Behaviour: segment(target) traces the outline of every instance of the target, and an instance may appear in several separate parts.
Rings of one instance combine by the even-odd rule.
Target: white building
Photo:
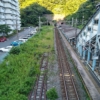
[[[92,67],[89,67],[94,71],[98,71],[100,74],[100,7],[99,7],[96,12],[95,12],[91,18],[80,32],[78,36],[77,37],[77,46],[76,46],[79,53],[82,58],[85,59],[88,65]]]
[[[15,30],[17,28],[19,30],[20,30],[21,22],[20,21],[20,17],[19,4],[18,0],[0,0],[0,24],[6,24],[10,26],[12,30]]]

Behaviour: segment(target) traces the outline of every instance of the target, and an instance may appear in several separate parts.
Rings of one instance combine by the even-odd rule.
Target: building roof
[[[67,37],[68,38],[70,38],[68,39],[74,38],[79,34],[80,30],[81,29],[77,29],[68,25],[63,24],[62,27],[62,29],[61,29],[63,32]]]
[[[95,13],[92,15],[88,21],[81,30],[77,36],[77,38],[79,34],[83,31],[86,26],[97,13],[100,9],[100,6],[99,9],[97,9]]]

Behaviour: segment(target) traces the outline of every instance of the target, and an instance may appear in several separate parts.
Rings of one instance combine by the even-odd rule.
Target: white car
[[[18,40],[23,42],[23,43],[27,41],[27,39],[20,39]]]
[[[28,33],[27,37],[31,37],[30,33],[29,35]]]
[[[1,53],[2,52],[9,52],[13,46],[6,46],[8,47],[0,48]]]
[[[33,31],[29,34],[34,35],[35,35],[37,31]]]
[[[34,30],[32,31],[30,32],[32,33],[36,33],[38,31]]]

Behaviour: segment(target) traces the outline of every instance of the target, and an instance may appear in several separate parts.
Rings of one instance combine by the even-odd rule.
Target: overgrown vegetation
[[[51,100],[55,100],[59,97],[58,96],[57,92],[55,88],[52,88],[48,90],[46,94],[48,99]]]
[[[20,47],[18,45],[17,47],[13,47],[10,52],[10,54],[14,54],[18,55],[20,52]]]
[[[52,52],[53,44],[53,30],[52,32],[53,27],[49,26],[44,26],[40,32],[41,33],[37,33],[33,38],[31,38],[25,43],[19,46],[21,47],[19,48],[14,48],[16,49],[16,52],[12,51],[14,50],[11,51],[12,53],[8,55],[5,59],[0,65],[0,100],[27,100],[28,95],[32,87],[35,83],[38,74],[39,76],[40,72],[40,69],[39,71],[41,57],[44,52]],[[16,54],[17,51],[18,54]],[[49,46],[50,48],[47,47]],[[19,49],[20,49],[20,53],[19,50]]]

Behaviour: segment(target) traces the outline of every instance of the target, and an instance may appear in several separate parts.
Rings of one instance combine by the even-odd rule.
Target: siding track
[[[47,74],[48,60],[48,55],[49,54],[45,53],[42,58],[41,62],[41,66],[40,71],[41,71],[40,76],[39,75],[35,86],[29,96],[29,99],[27,100],[47,100],[46,97],[47,86],[47,82],[46,77],[47,79]]]

